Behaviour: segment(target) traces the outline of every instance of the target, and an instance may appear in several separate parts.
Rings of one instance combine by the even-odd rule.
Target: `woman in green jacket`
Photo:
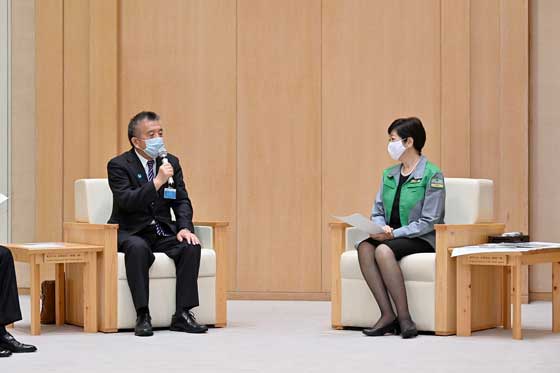
[[[398,261],[405,256],[417,253],[435,252],[435,236],[434,225],[444,223],[445,187],[443,176],[439,168],[427,160],[421,152],[426,140],[426,134],[420,119],[412,117],[395,120],[388,128],[389,139],[388,150],[391,157],[400,163],[385,170],[379,191],[372,209],[371,218],[373,222],[383,227],[384,233],[373,235],[358,244],[358,257],[362,273],[381,311],[381,317],[372,328],[364,329],[363,333],[369,336],[382,336],[388,333],[401,334],[403,338],[411,338],[417,336],[418,332],[409,312],[404,280]],[[389,294],[395,304],[396,316],[390,301]]]

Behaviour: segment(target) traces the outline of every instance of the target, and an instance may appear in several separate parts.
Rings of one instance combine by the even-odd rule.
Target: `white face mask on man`
[[[403,141],[407,139],[405,138],[406,139],[402,139],[389,142],[388,147],[388,152],[392,159],[398,161],[403,154],[406,150],[406,148],[403,144]]]

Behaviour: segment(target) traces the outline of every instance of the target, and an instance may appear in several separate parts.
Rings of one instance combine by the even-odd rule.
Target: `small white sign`
[[[0,195],[0,205],[4,203],[8,198],[8,197],[4,195],[1,192]]]
[[[560,243],[540,242],[521,242],[519,243],[492,243],[469,246],[454,248],[451,256],[454,257],[465,255],[478,254],[504,253],[511,252],[525,252],[539,250],[556,249],[560,248]]]
[[[39,248],[63,248],[65,243],[61,242],[37,242],[35,243],[26,243],[21,245],[22,247],[30,249],[41,247]]]

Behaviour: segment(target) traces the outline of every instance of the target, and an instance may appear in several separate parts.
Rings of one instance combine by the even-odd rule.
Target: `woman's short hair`
[[[407,118],[399,118],[392,122],[388,129],[389,136],[394,130],[403,140],[410,137],[414,140],[413,143],[414,147],[420,155],[423,147],[424,147],[426,140],[426,133],[424,128],[420,119],[415,117],[411,117]]]

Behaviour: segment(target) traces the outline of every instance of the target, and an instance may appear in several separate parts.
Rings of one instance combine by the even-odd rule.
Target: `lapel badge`
[[[137,176],[138,179],[141,179],[142,177],[141,173],[138,173]]]

